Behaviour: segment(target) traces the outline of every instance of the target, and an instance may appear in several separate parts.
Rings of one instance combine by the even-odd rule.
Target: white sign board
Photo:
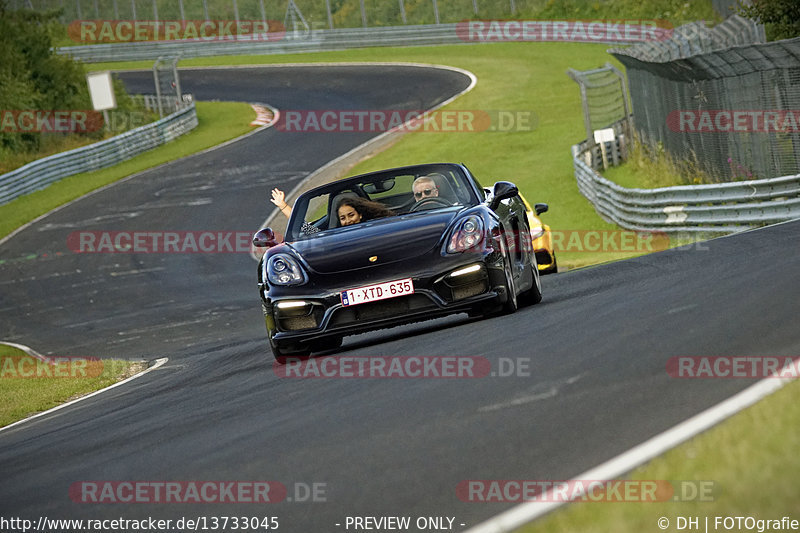
[[[91,99],[94,110],[98,111],[102,111],[116,108],[116,103],[110,71],[104,71],[102,72],[95,72],[87,74],[87,81]]]
[[[615,134],[613,128],[605,128],[607,129],[594,130],[594,139],[597,144],[601,144],[607,142],[611,142],[615,140]]]

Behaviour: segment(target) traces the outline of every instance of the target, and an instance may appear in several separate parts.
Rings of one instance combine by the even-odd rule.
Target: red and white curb
[[[278,110],[263,105],[255,104],[251,104],[251,106],[256,113],[256,119],[249,124],[252,126],[268,126],[273,124],[277,119],[279,115]]]

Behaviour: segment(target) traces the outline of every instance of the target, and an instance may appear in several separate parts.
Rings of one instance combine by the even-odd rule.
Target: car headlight
[[[532,240],[534,240],[540,237],[544,234],[544,230],[543,226],[539,225],[540,226],[532,226],[530,229],[531,236]]]
[[[303,284],[307,281],[306,274],[295,259],[291,255],[281,253],[271,256],[268,260],[266,266],[267,277],[270,283],[283,286]]]
[[[478,216],[474,215],[470,215],[459,222],[455,227],[449,239],[446,251],[449,253],[459,253],[479,246],[483,243],[484,237],[484,225],[482,219]]]

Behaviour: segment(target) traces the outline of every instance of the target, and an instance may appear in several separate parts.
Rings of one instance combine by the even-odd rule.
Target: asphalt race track
[[[134,381],[63,410],[0,433],[0,515],[17,517],[167,519],[221,516],[279,517],[279,532],[344,532],[347,516],[451,517],[458,532],[514,505],[460,501],[455,491],[460,481],[480,479],[563,480],[583,472],[745,388],[752,380],[695,380],[670,378],[665,368],[669,357],[691,355],[798,355],[800,343],[797,333],[800,223],[788,223],[680,249],[543,278],[544,302],[509,316],[479,321],[460,316],[348,338],[338,355],[387,356],[478,356],[489,360],[496,375],[472,379],[295,379],[276,376],[269,353],[255,283],[255,262],[246,254],[75,254],[66,245],[70,232],[90,230],[116,231],[201,230],[254,231],[269,211],[268,192],[274,185],[289,190],[314,169],[367,139],[370,133],[306,134],[266,130],[224,148],[182,160],[101,191],[43,218],[3,244],[0,256],[0,317],[2,337],[54,355],[170,359],[166,365]],[[182,86],[198,98],[266,102],[279,108],[388,109],[429,107],[466,88],[470,80],[458,73],[417,68],[372,66],[182,71]],[[74,503],[69,494],[73,483],[99,481],[275,481],[288,488],[287,499],[273,504],[110,504]],[[123,76],[131,90],[148,90],[153,76],[148,72]],[[528,365],[505,377],[497,374],[519,358]],[[317,502],[305,490],[317,483]],[[479,176],[486,185],[494,176]]]

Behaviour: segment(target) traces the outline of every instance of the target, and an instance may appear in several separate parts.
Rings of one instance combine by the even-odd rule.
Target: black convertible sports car
[[[296,200],[282,244],[273,230],[267,227],[254,235],[253,245],[267,248],[258,267],[258,280],[270,345],[276,359],[338,348],[344,336],[465,311],[473,316],[515,312],[519,304],[540,302],[541,286],[524,205],[513,182],[499,181],[490,189],[484,189],[466,167],[455,164],[427,164],[392,169],[348,178],[310,190]],[[338,211],[344,201],[358,197],[382,204],[380,216],[342,227]]]

